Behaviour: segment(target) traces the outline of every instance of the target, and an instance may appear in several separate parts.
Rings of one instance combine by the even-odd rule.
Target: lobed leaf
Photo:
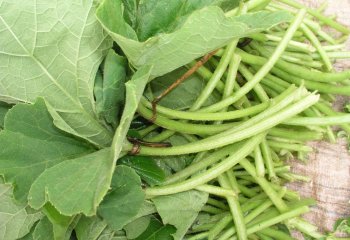
[[[50,112],[53,116],[56,126],[65,131],[85,139],[98,146],[108,146],[112,138],[112,133],[102,126],[98,121],[94,105],[93,88],[96,71],[106,52],[111,46],[110,38],[105,33],[95,17],[95,6],[98,1],[90,0],[83,1],[63,0],[46,1],[42,0],[10,0],[0,5],[0,28],[2,33],[0,37],[0,100],[10,103],[24,102],[32,103],[39,97],[44,97],[48,104]]]

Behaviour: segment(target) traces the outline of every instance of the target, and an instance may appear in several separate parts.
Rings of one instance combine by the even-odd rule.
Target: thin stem
[[[213,51],[206,55],[202,58],[192,67],[186,72],[178,79],[171,85],[161,94],[155,98],[152,102],[153,110],[153,115],[151,119],[154,120],[156,119],[156,107],[160,100],[170,93],[172,91],[179,85],[183,82],[194,73],[196,72],[198,68],[199,68],[203,65],[214,55],[216,51]]]
[[[333,68],[332,64],[326,52],[323,48],[317,37],[314,34],[309,28],[309,27],[304,24],[301,24],[300,26],[302,30],[305,34],[306,36],[315,47],[319,53],[328,71],[331,71]]]
[[[260,143],[262,136],[258,136],[254,138],[247,140],[241,148],[240,150],[230,155],[230,156],[206,171],[198,174],[187,180],[177,183],[165,186],[156,187],[150,188],[146,188],[145,191],[146,195],[151,196],[163,195],[167,195],[190,190],[198,186],[206,183],[216,178],[223,173],[238,163],[245,157],[254,149],[256,145]]]
[[[238,237],[241,240],[248,240],[246,228],[244,222],[243,211],[242,213],[241,207],[236,196],[232,197],[228,197],[226,198],[229,205],[235,226]],[[224,175],[221,175],[217,177],[220,185],[225,188],[230,189],[230,185],[228,180],[226,179]]]
[[[208,193],[214,195],[226,198],[229,197],[236,197],[236,194],[231,190],[219,187],[206,184],[205,184],[195,187],[196,191],[197,190]]]
[[[247,82],[243,87],[232,96],[225,99],[220,102],[204,109],[208,111],[210,108],[210,111],[217,111],[232,104],[238,100],[243,96],[249,92],[255,85],[261,81],[263,77],[267,75],[272,68],[281,56],[286,47],[301,23],[304,16],[306,12],[305,10],[300,10],[300,11],[293,21],[280,43],[273,54],[262,68],[256,73],[251,81]]]

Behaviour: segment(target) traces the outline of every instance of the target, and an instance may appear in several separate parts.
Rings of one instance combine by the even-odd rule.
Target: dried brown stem
[[[156,120],[157,115],[157,111],[156,109],[157,105],[161,100],[163,98],[189,77],[193,74],[211,58],[218,50],[215,50],[202,57],[199,61],[186,72],[171,85],[163,92],[152,101],[152,110],[153,114],[151,119],[149,120],[153,122]]]

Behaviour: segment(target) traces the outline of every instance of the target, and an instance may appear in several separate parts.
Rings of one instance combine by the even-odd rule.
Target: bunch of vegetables
[[[332,126],[340,126],[343,133],[350,134],[350,115],[332,110],[332,104],[336,95],[350,96],[350,71],[337,72],[332,68],[335,60],[350,57],[343,49],[350,30],[322,13],[326,4],[315,10],[307,8],[292,0],[234,0],[110,0],[58,1],[11,0],[0,3],[0,176],[0,239],[76,239],[80,240],[129,239],[141,240],[156,239],[291,239],[290,230],[297,230],[309,239],[334,238],[317,232],[317,228],[300,217],[315,201],[301,198],[283,185],[290,181],[308,181],[307,177],[291,173],[284,160],[296,155],[303,161],[312,149],[306,145],[307,141],[326,139],[333,142],[337,139]],[[322,29],[325,25],[338,31],[336,37]]]

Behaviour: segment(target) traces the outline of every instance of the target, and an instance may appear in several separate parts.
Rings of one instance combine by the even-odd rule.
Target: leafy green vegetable
[[[152,76],[160,76],[172,71],[207,53],[208,52],[223,46],[233,39],[244,37],[252,33],[265,29],[282,22],[290,20],[290,15],[285,12],[270,13],[268,12],[261,12],[249,14],[245,17],[228,18],[220,8],[216,6],[205,7],[195,12],[196,8],[182,12],[189,16],[178,28],[172,28],[173,32],[163,33],[149,38],[142,43],[143,39],[139,39],[135,31],[123,17],[123,8],[121,0],[104,0],[98,8],[96,13],[99,20],[108,33],[117,43],[121,47],[131,64],[137,68],[146,65],[153,65],[158,67],[153,68]],[[142,22],[150,21],[157,22],[157,26],[164,21],[161,14],[144,16],[151,19],[143,19]],[[173,13],[166,18],[170,20],[165,24],[171,24],[174,15],[177,4],[173,4],[174,9],[166,10]],[[166,27],[160,26],[159,30]],[[149,37],[147,32],[144,37]],[[168,1],[160,1],[164,4]],[[182,3],[188,1],[177,1]],[[152,4],[156,1],[150,1]]]
[[[34,182],[30,189],[28,199],[31,206],[36,209],[42,208],[46,202],[50,202],[59,212],[65,215],[70,216],[81,213],[90,216],[95,215],[98,206],[107,192],[111,181],[111,169],[113,169],[113,162],[110,156],[110,149],[107,148],[78,158],[71,159],[58,164],[44,171]]]
[[[152,217],[150,222],[147,228],[139,237],[135,238],[135,240],[156,240],[160,239],[165,240],[173,240],[173,237],[171,236],[176,230],[176,228],[174,226],[168,225],[163,226],[162,223],[153,217]]]
[[[121,165],[116,167],[111,186],[111,190],[100,205],[98,209],[98,214],[101,215],[110,227],[112,229],[116,231],[120,230],[126,224],[134,217],[136,216],[140,209],[144,201],[144,193],[141,187],[141,180],[134,170],[126,166]]]
[[[40,220],[38,224],[36,226],[32,235],[33,235],[33,239],[37,240],[41,240],[54,239],[53,225],[52,224],[47,217],[44,217],[44,218]]]
[[[22,237],[29,233],[31,228],[43,215],[39,212],[35,212],[31,213],[30,209],[25,205],[20,204],[16,203],[13,197],[13,186],[5,184],[0,184],[0,239],[4,240],[8,240],[17,239]]]
[[[8,113],[5,122],[5,129],[0,132],[0,145],[6,147],[0,149],[0,173],[4,175],[6,182],[14,184],[14,195],[16,199],[25,202],[31,185],[40,174],[46,169],[64,161],[70,159],[89,153],[93,150],[86,144],[73,138],[55,127],[52,122],[52,118],[48,112],[43,100],[39,99],[34,105],[18,104],[11,109]]]
[[[238,1],[216,0],[194,0],[190,1],[180,0],[149,0],[147,1],[140,1],[138,6],[137,13],[137,26],[135,30],[140,41],[145,41],[149,38],[157,35],[160,33],[168,33],[173,31],[182,26],[183,23],[193,11],[199,10],[207,6],[211,6],[220,5],[226,2],[231,2],[231,9],[235,6],[237,6]]]
[[[170,224],[176,227],[176,233],[173,234],[175,240],[179,239],[183,239],[183,237],[186,233],[197,217],[199,212],[206,203],[208,198],[208,194],[206,193],[195,191],[190,191],[186,192],[164,196],[160,196],[152,199],[156,207],[158,212],[161,217],[164,224]]]
[[[149,225],[151,220],[151,216],[145,216],[135,220],[124,226],[124,228],[123,228],[126,233],[126,237],[129,239],[134,239],[138,237],[146,230]]]
[[[0,102],[0,130],[4,128],[4,122],[5,116],[8,111],[11,107],[12,106],[3,102]]]
[[[43,211],[51,223],[54,237],[54,240],[69,240],[73,230],[77,223],[79,219],[79,217],[78,216],[74,217],[64,216],[59,213],[52,205],[48,204],[47,204],[43,207]]]
[[[134,115],[136,111],[137,107],[146,85],[149,79],[152,68],[151,66],[144,66],[137,71],[133,76],[132,79],[125,84],[126,90],[126,94],[125,107],[118,127],[116,130],[113,140],[111,148],[112,156],[115,162],[116,162],[122,149],[123,144],[127,134]]]
[[[102,99],[100,109],[98,113],[101,118],[105,119],[106,122],[116,128],[119,122],[119,114],[125,99],[125,85],[126,76],[127,60],[123,57],[118,55],[112,50],[110,50],[107,55],[104,61],[103,66]]]
[[[79,221],[76,227],[75,228],[75,232],[78,240],[96,240],[101,234],[106,227],[107,223],[97,217],[88,217],[82,216]]]
[[[142,156],[132,156],[128,155],[118,160],[118,163],[121,164],[128,166],[134,169],[136,172],[141,178],[143,180],[152,186],[157,185],[161,183],[165,180],[165,174],[163,170],[157,165],[156,161],[151,158],[152,157]]]
[[[2,33],[0,37],[1,46],[0,61],[3,65],[0,69],[1,80],[0,89],[0,100],[10,103],[25,102],[34,102],[37,97],[44,97],[48,103],[48,107],[54,119],[55,125],[65,131],[85,139],[98,146],[109,146],[113,135],[99,123],[96,115],[92,90],[97,69],[107,51],[111,46],[110,38],[104,32],[95,17],[95,9],[97,1],[89,0],[81,2],[76,2],[69,0],[60,0],[56,2],[49,2],[38,3],[34,0],[27,1],[10,1],[0,6],[1,25]]]

